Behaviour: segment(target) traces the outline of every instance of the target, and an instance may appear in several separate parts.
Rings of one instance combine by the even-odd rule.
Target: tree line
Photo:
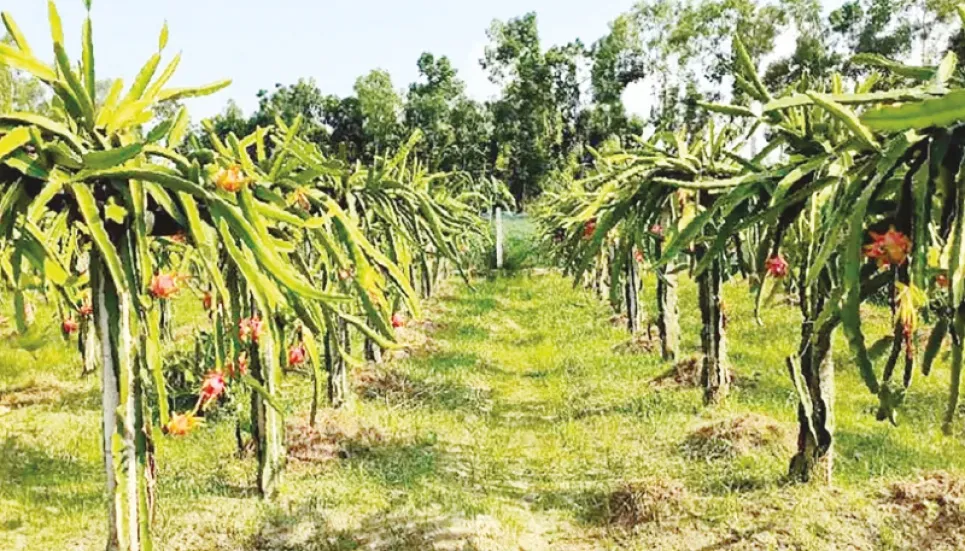
[[[644,0],[613,20],[608,32],[590,45],[578,40],[549,47],[542,42],[536,13],[492,23],[486,32],[490,42],[480,63],[500,93],[485,102],[473,99],[448,56],[425,52],[418,59],[419,78],[400,93],[387,71],[376,69],[358,78],[350,96],[327,94],[310,78],[260,91],[257,110],[247,115],[232,101],[211,121],[218,135],[245,135],[279,117],[289,122],[301,115],[307,138],[329,154],[366,162],[400,145],[417,128],[425,137],[417,153],[433,170],[463,172],[477,179],[495,178],[507,183],[520,208],[547,190],[559,190],[586,174],[595,164],[593,152],[611,140],[625,146],[642,133],[677,127],[702,128],[707,115],[697,107],[697,101],[726,101],[745,105],[751,100],[734,79],[729,45],[733,36],[740,36],[752,60],[763,65],[762,78],[767,87],[778,90],[802,79],[818,82],[837,72],[856,78],[866,70],[849,62],[856,53],[925,62],[962,47],[962,32],[952,32],[953,3],[945,1],[855,0],[827,12],[818,0],[785,0],[763,3],[747,0]],[[631,114],[626,105],[627,94],[640,94],[649,99],[649,112]]]
[[[548,47],[541,40],[537,14],[530,13],[504,21],[495,20],[486,32],[490,42],[480,63],[500,93],[484,102],[471,97],[448,56],[425,52],[418,58],[419,79],[400,92],[387,71],[375,69],[359,77],[350,96],[327,95],[311,77],[278,84],[258,92],[258,107],[248,115],[232,100],[211,121],[218,136],[245,135],[280,118],[290,124],[301,115],[306,138],[328,154],[365,162],[400,146],[418,128],[425,138],[415,153],[433,170],[463,172],[478,180],[495,178],[507,183],[520,208],[547,190],[562,189],[594,166],[594,151],[610,140],[625,145],[645,132],[678,127],[702,128],[708,117],[696,106],[699,100],[747,104],[750,100],[734,78],[729,46],[732,36],[740,36],[752,60],[763,65],[762,80],[770,89],[780,89],[803,79],[818,82],[837,72],[854,78],[866,70],[849,62],[856,53],[924,63],[939,58],[944,52],[965,50],[965,37],[953,27],[954,3],[947,0],[852,0],[829,12],[818,0],[782,0],[760,3],[750,0],[643,0],[611,22],[608,32],[590,45],[578,40]],[[43,111],[45,99],[39,83],[10,69],[0,68],[0,110]],[[639,94],[648,99],[649,112],[634,114],[627,109],[626,95]],[[208,145],[206,134],[197,124],[194,132]],[[105,98],[110,82],[98,82]],[[158,113],[159,121],[171,113]]]

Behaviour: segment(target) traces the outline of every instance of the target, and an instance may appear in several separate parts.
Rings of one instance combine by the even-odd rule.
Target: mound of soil
[[[628,317],[624,314],[621,313],[612,315],[609,319],[610,324],[615,327],[627,327],[628,321]]]
[[[368,449],[382,443],[385,439],[382,433],[376,428],[361,425],[358,420],[346,412],[334,411],[320,412],[316,428],[311,426],[306,418],[291,420],[286,427],[286,445],[289,458],[297,461],[317,463],[349,457],[360,450]]]
[[[758,449],[768,449],[780,455],[786,455],[791,448],[792,442],[789,432],[778,422],[766,416],[752,413],[721,420],[702,426],[689,435],[682,445],[684,455],[692,459],[714,460],[734,458]]]
[[[59,401],[63,393],[63,389],[59,387],[51,385],[44,385],[42,386],[34,386],[28,387],[18,390],[9,391],[0,393],[0,406],[15,408],[47,403],[51,403]]]
[[[641,331],[638,335],[636,335],[628,341],[617,345],[612,348],[615,353],[626,355],[645,354],[653,353],[659,351],[661,345],[659,339],[645,331]]]
[[[700,385],[701,358],[699,355],[693,355],[676,362],[674,366],[668,371],[653,380],[652,384],[659,387],[674,387],[693,388]]]
[[[354,370],[351,378],[354,390],[358,396],[366,400],[381,401],[403,406],[419,404],[444,404],[450,408],[488,408],[490,392],[486,389],[463,386],[446,381],[429,379],[425,380],[414,378],[390,367],[376,366],[366,366],[365,368]]]
[[[79,392],[77,385],[68,385],[56,380],[47,378],[0,391],[0,407],[12,409],[37,405],[59,403],[69,394]]]
[[[396,402],[417,399],[429,391],[422,382],[415,381],[405,374],[395,370],[382,367],[373,366],[353,371],[351,379],[354,390],[361,397],[368,400],[385,400]]]
[[[417,330],[427,334],[431,334],[445,329],[447,326],[437,320],[429,319],[418,320],[410,321],[406,328]]]
[[[687,490],[678,480],[652,479],[626,483],[609,495],[607,502],[608,523],[628,529],[647,523],[658,523],[679,518],[686,510],[685,506],[688,496]]]
[[[965,490],[965,479],[943,471],[924,473],[917,480],[894,483],[889,487],[886,501],[894,507],[898,521],[903,525],[903,532],[911,540],[913,548],[925,550],[956,550],[965,549]]]
[[[439,344],[424,331],[419,326],[431,327],[435,330],[431,322],[424,322],[414,326],[412,325],[396,329],[396,338],[402,347],[394,350],[386,350],[383,355],[384,361],[397,361],[412,357],[422,357],[430,355],[440,349]]]

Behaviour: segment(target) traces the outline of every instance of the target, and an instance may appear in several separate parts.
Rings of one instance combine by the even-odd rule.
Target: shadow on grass
[[[747,494],[763,490],[772,489],[789,484],[787,477],[787,467],[791,457],[790,453],[785,456],[780,456],[764,454],[751,454],[731,463],[724,462],[706,466],[699,476],[699,480],[693,480],[694,489],[705,495],[724,497],[737,494]]]
[[[565,511],[571,513],[576,520],[585,526],[606,526],[611,516],[609,508],[609,494],[599,489],[569,489],[565,490],[549,490],[530,495],[518,496],[532,503],[534,508],[543,511]]]
[[[208,496],[214,496],[233,499],[249,499],[260,498],[261,496],[254,481],[250,484],[243,485],[227,482],[224,477],[215,473],[205,477],[198,488],[185,489],[181,494],[185,497],[191,497],[197,494],[199,491]],[[256,466],[254,462],[251,463],[251,472],[255,472]]]
[[[463,323],[455,329],[448,329],[442,332],[441,335],[460,340],[474,342],[485,341],[490,338],[490,333],[485,329],[473,324]]]
[[[449,449],[441,450],[433,439],[396,439],[384,440],[363,435],[347,437],[337,445],[344,451],[329,460],[338,461],[340,469],[364,475],[397,496],[385,511],[355,521],[358,517],[348,520],[325,509],[323,496],[308,495],[303,499],[272,507],[257,534],[250,539],[245,549],[270,550],[334,550],[369,549],[380,550],[477,549],[477,538],[500,534],[495,520],[470,519],[457,513],[431,514],[411,510],[395,500],[412,501],[404,495],[417,494],[441,485],[457,493],[469,483],[464,475],[470,468],[466,450]]]
[[[922,381],[914,381],[904,402],[898,411],[898,418],[899,424],[912,424],[936,430],[940,427],[948,404],[948,391],[944,386],[940,389],[930,388],[921,388]],[[959,403],[955,425],[958,430],[955,436],[958,442],[963,442],[961,428],[965,423],[962,422],[965,404]]]
[[[494,404],[494,409],[490,413],[490,422],[504,428],[527,429],[545,428],[561,421],[564,417],[565,410],[546,401],[527,401],[529,402],[506,403],[506,402]]]
[[[438,352],[427,358],[417,358],[416,362],[422,364],[422,366],[437,372],[443,372],[463,370],[474,367],[481,362],[481,358],[477,354],[464,352],[452,351]]]
[[[102,501],[101,487],[97,482],[99,478],[96,465],[85,464],[75,458],[53,457],[47,452],[26,444],[16,437],[7,437],[0,444],[0,497],[28,504],[35,507],[50,506],[61,508],[77,509],[100,506]]]
[[[348,458],[343,461],[348,468],[362,470],[379,479],[384,485],[410,487],[427,478],[439,475],[441,465],[444,461],[432,442],[426,441],[409,442],[399,441],[392,441],[376,444],[368,443],[347,443]]]
[[[796,412],[798,400],[789,376],[786,375],[786,371],[781,371],[779,375],[759,371],[747,372],[737,371],[734,375],[734,380],[732,381],[733,397],[740,403],[753,408],[763,407],[772,410]]]
[[[539,345],[545,342],[548,337],[544,333],[532,332],[528,335],[517,336],[506,340],[514,347],[523,348],[535,346]]]
[[[0,345],[5,351],[21,352],[25,352],[32,355],[36,352],[46,347],[54,348],[59,346],[63,346],[64,341],[51,326],[47,326],[40,324],[33,324],[24,335],[14,332],[0,337]]]
[[[534,506],[547,511],[566,511],[571,513],[577,521],[585,526],[630,529],[644,525],[658,526],[668,522],[672,524],[680,517],[686,516],[689,507],[684,506],[689,499],[687,490],[681,482],[671,478],[652,478],[619,484],[607,490],[595,488],[572,489],[539,493],[533,500]]]
[[[946,468],[952,459],[951,454],[933,448],[913,447],[903,443],[892,426],[882,424],[880,429],[869,431],[863,430],[839,429],[836,433],[837,440],[835,446],[837,451],[835,469],[839,475],[854,479],[866,479],[870,477],[881,476],[908,475],[923,469],[937,469]]]

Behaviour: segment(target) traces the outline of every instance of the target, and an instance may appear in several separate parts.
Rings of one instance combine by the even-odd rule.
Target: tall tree
[[[492,113],[481,103],[462,96],[457,100],[449,114],[449,124],[452,129],[451,141],[444,151],[439,169],[449,171],[463,171],[478,179],[489,176],[495,164],[495,145],[493,141],[493,128]]]
[[[764,82],[770,87],[778,90],[804,79],[812,83],[827,78],[834,72],[840,72],[853,78],[869,72],[869,67],[848,62],[856,54],[870,54],[915,63],[933,63],[944,51],[952,33],[947,22],[953,18],[954,6],[947,0],[928,0],[921,2],[906,0],[855,0],[845,3],[822,18],[820,3],[816,0],[784,0],[784,6],[797,31],[796,47],[793,53],[770,64],[765,71]]]
[[[562,166],[567,160],[577,119],[576,108],[579,104],[579,89],[576,79],[576,57],[582,54],[583,47],[577,43],[544,51],[541,46],[535,13],[530,13],[506,22],[495,20],[488,32],[491,43],[487,48],[481,64],[490,74],[490,81],[502,87],[502,97],[491,105],[494,122],[494,138],[500,145],[497,166],[503,169],[517,203],[523,205],[526,199],[537,195],[551,171]]]
[[[644,0],[613,23],[609,34],[595,44],[593,72],[594,95],[600,105],[610,106],[603,114],[619,122],[618,98],[629,84],[647,79],[651,89],[651,124],[658,127],[694,127],[702,125],[702,118],[692,106],[697,99],[717,100],[725,95],[724,78],[731,73],[731,36],[741,36],[752,59],[757,60],[773,50],[775,40],[787,27],[787,8],[781,4],[760,4],[752,0]],[[731,94],[741,96],[740,90],[736,89]]]
[[[437,58],[430,53],[423,53],[418,60],[420,81],[410,85],[405,108],[405,124],[410,129],[420,128],[425,138],[422,144],[422,148],[429,160],[431,166],[438,167],[445,148],[453,139],[454,128],[451,120],[451,116],[455,101],[463,94],[464,84],[456,78],[456,72],[446,56]]]
[[[585,117],[586,131],[591,145],[595,146],[612,135],[621,135],[628,130],[629,121],[623,101],[623,95],[628,85],[643,79],[648,75],[645,64],[643,47],[639,26],[631,15],[622,14],[610,24],[610,32],[599,40],[592,46],[591,53],[592,58],[591,77],[594,104]]]
[[[382,153],[392,148],[401,141],[401,130],[400,119],[402,108],[402,99],[393,87],[391,77],[387,71],[376,69],[358,79],[355,84],[354,89],[358,102],[359,109],[363,118],[363,128],[367,141],[368,149],[366,153],[369,158]]]

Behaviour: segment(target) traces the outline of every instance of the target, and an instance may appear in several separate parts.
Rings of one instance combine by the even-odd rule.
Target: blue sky
[[[201,84],[223,78],[233,78],[232,86],[212,97],[190,100],[189,107],[197,119],[220,111],[228,99],[234,99],[249,113],[256,105],[257,90],[296,81],[300,77],[314,77],[324,93],[349,94],[356,77],[376,67],[390,71],[396,88],[403,89],[417,77],[416,61],[423,50],[450,57],[473,97],[484,99],[495,92],[478,63],[487,42],[485,31],[493,19],[505,19],[536,10],[544,47],[578,38],[589,44],[607,32],[609,22],[632,7],[634,0],[476,0],[343,0],[93,0],[95,51],[99,78],[120,77],[129,83],[147,58],[156,50],[158,33],[166,19],[170,28],[167,58],[182,50],[182,62],[171,85],[180,86]],[[3,0],[3,9],[11,13],[37,54],[51,51],[45,0]],[[57,4],[64,22],[68,51],[73,59],[79,58],[80,25],[84,16],[83,0],[60,0]]]

